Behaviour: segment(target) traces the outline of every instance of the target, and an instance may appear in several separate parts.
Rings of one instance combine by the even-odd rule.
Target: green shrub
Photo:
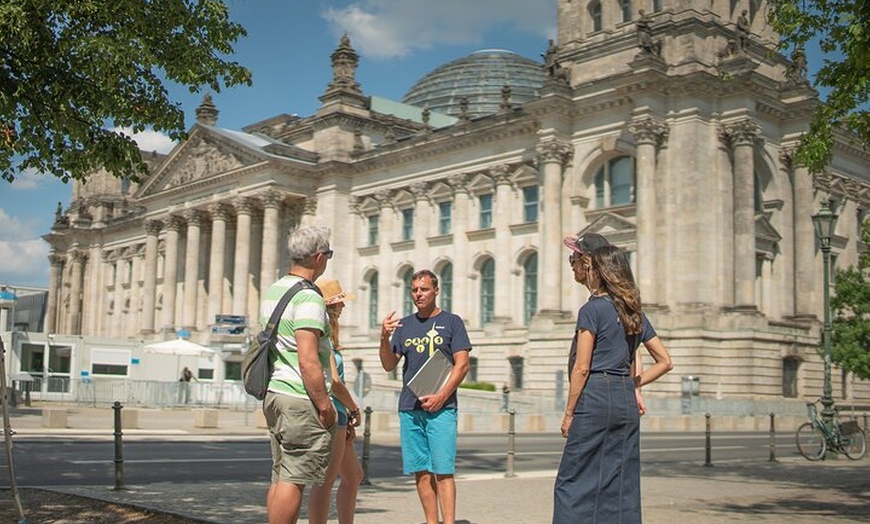
[[[495,392],[496,388],[495,384],[487,382],[464,382],[466,383],[461,383],[459,387],[462,388]]]

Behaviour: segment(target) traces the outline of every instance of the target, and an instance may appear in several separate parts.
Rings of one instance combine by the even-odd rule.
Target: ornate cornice
[[[559,139],[551,137],[542,141],[536,146],[535,150],[538,156],[538,161],[543,164],[550,163],[557,163],[564,166],[568,161],[573,153],[573,149],[569,143]]]
[[[754,147],[759,146],[764,141],[759,124],[747,119],[734,123],[721,125],[719,129],[719,137],[724,143],[730,147],[748,145]]]
[[[650,117],[646,117],[631,123],[628,128],[629,132],[633,134],[638,144],[650,144],[658,147],[666,141],[668,134],[668,127],[663,123]]]
[[[145,221],[144,226],[147,235],[157,236],[160,232],[163,226],[163,221],[150,219]]]

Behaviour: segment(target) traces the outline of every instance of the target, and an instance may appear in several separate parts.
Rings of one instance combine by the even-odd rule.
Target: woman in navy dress
[[[638,524],[642,522],[640,486],[639,420],[643,406],[636,389],[657,379],[672,369],[671,357],[641,310],[640,296],[624,251],[614,246],[606,245],[584,253],[578,246],[569,260],[578,282],[585,283],[592,295],[579,312],[569,362],[569,393],[561,429],[563,436],[567,438],[555,484],[553,524]],[[642,342],[656,363],[641,373],[636,372],[635,353]]]

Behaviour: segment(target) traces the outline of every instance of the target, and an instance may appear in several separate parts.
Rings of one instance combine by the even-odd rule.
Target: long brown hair
[[[338,319],[341,311],[341,306],[334,304],[328,304],[326,307],[330,328],[330,338],[333,344],[333,346],[337,351],[339,348],[339,323]]]
[[[641,301],[639,291],[635,283],[627,257],[621,248],[613,246],[602,246],[590,252],[592,269],[598,273],[602,290],[607,292],[616,308],[619,317],[628,335],[640,334],[642,330]]]

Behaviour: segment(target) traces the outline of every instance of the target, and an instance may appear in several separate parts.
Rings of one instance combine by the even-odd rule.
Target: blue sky
[[[219,112],[218,125],[232,130],[285,112],[309,116],[320,106],[317,97],[323,93],[331,77],[330,55],[345,31],[361,58],[356,78],[365,94],[399,100],[424,74],[445,63],[481,49],[497,48],[510,50],[539,61],[549,38],[555,38],[555,0],[252,0],[227,0],[232,18],[247,28],[248,36],[237,43],[235,59],[253,71],[253,85],[211,94]],[[0,182],[0,284],[45,287],[48,281],[48,246],[40,237],[50,231],[58,201],[66,210],[71,198],[71,186],[45,175],[25,174],[11,184]],[[183,105],[188,128],[194,123],[195,111],[205,93],[190,94],[185,87],[171,88],[171,96]],[[168,152],[173,144],[160,134],[152,133],[138,138],[142,149]],[[808,50],[811,71],[818,63]]]
[[[234,130],[281,113],[313,114],[331,77],[330,55],[346,31],[361,59],[356,77],[365,94],[399,100],[421,77],[439,65],[481,49],[503,48],[537,60],[555,33],[555,0],[359,0],[355,2],[331,0],[227,0],[232,18],[247,28],[248,36],[237,43],[235,59],[253,72],[253,85],[211,94],[220,112],[217,125]],[[0,284],[46,287],[48,282],[48,246],[40,237],[50,231],[58,201],[67,209],[71,199],[71,187],[48,175],[26,174],[11,184],[0,182]],[[172,97],[183,104],[189,129],[204,93],[192,94],[180,87],[170,90]],[[173,146],[165,137],[153,133],[138,139],[144,150],[168,151]]]

